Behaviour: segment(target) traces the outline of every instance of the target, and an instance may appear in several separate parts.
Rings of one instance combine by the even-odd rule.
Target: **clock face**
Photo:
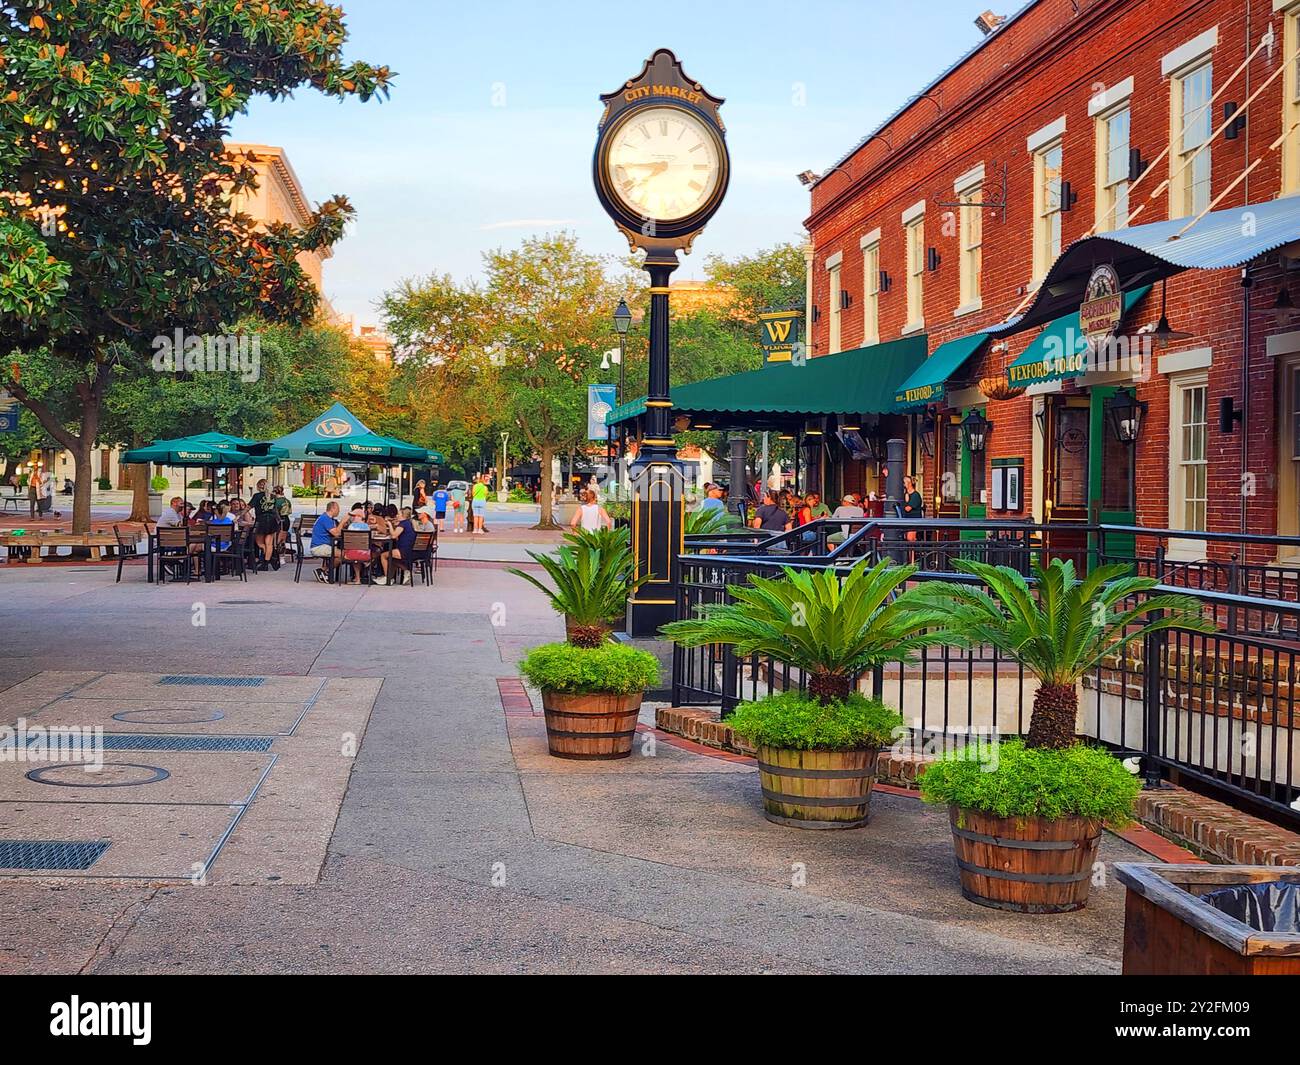
[[[688,218],[708,203],[717,188],[722,168],[718,138],[706,123],[685,110],[668,106],[641,109],[624,121],[610,138],[606,148],[606,171],[613,194],[630,213],[649,219],[667,222]]]

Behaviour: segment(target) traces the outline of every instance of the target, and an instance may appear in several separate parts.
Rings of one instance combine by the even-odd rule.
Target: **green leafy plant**
[[[712,509],[702,510],[697,509],[686,513],[685,524],[685,535],[704,535],[723,532],[739,524],[738,520],[724,510]]]
[[[628,694],[654,688],[659,682],[659,663],[653,655],[625,644],[607,642],[594,647],[582,647],[566,642],[548,644],[533,648],[520,664],[520,672],[538,689],[568,694]]]
[[[1035,561],[1033,589],[1016,569],[954,558],[954,568],[978,577],[987,588],[944,581],[929,583],[918,590],[922,600],[947,613],[945,620],[949,642],[991,646],[1023,664],[1039,678],[1026,744],[1030,747],[1066,748],[1075,742],[1078,680],[1096,665],[1151,633],[1175,627],[1201,632],[1214,632],[1213,623],[1203,617],[1198,603],[1189,596],[1174,593],[1149,595],[1159,582],[1153,578],[1130,576],[1124,564],[1100,566],[1078,581],[1072,562],[1053,559],[1046,565]]]
[[[110,491],[112,486],[110,477],[102,476],[97,479],[97,486],[100,491]]]
[[[740,705],[725,722],[738,734],[755,744],[785,749],[812,750],[848,750],[883,747],[892,741],[904,721],[899,714],[879,700],[868,698],[856,692],[829,702],[822,702],[794,690]]]
[[[983,811],[1001,817],[1042,817],[1053,820],[1070,814],[1107,821],[1119,827],[1128,822],[1141,785],[1139,779],[1105,749],[1077,742],[1063,749],[1031,747],[1018,738],[998,744],[996,772],[987,770],[987,746],[957,752],[925,769],[920,782],[922,798],[928,803],[945,804]]]
[[[156,492],[161,492],[167,490],[170,483],[168,478],[160,475],[154,475],[150,481],[150,490]]]
[[[509,568],[510,572],[526,580],[547,595],[553,608],[566,617],[570,644],[593,648],[606,640],[611,622],[623,614],[628,596],[649,579],[648,573],[638,578],[633,575],[634,563],[626,530],[598,530],[593,532],[584,531],[567,534],[564,543],[552,554],[527,552],[544,569],[554,585],[549,587],[533,575],[517,568]]]
[[[916,590],[897,591],[915,573],[915,565],[897,566],[885,560],[870,568],[865,559],[844,574],[832,569],[809,571],[786,567],[781,578],[749,577],[749,584],[732,588],[733,603],[703,605],[697,618],[668,623],[661,630],[670,640],[688,647],[722,643],[734,646],[742,655],[764,654],[808,672],[808,693],[820,702],[843,700],[852,689],[855,679],[868,668],[888,662],[906,660],[914,650],[939,642],[941,637],[930,630],[938,629],[945,618],[942,610],[919,599]]]

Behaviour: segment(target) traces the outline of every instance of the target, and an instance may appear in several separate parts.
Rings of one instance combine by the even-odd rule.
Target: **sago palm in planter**
[[[741,655],[768,655],[806,673],[808,691],[777,694],[738,707],[727,723],[756,745],[765,813],[769,821],[806,828],[854,828],[867,824],[871,791],[879,749],[889,743],[903,719],[889,707],[854,691],[857,678],[871,667],[905,659],[918,647],[938,642],[931,630],[941,625],[942,612],[919,603],[915,591],[897,592],[915,571],[915,566],[893,566],[886,560],[869,569],[865,560],[843,575],[833,570],[810,571],[786,568],[781,578],[750,577],[749,584],[732,588],[733,603],[702,606],[699,617],[667,624],[661,632],[682,646],[733,645]]]
[[[554,585],[549,587],[527,572],[512,567],[509,571],[531,583],[547,596],[553,608],[565,617],[566,637],[574,646],[595,647],[607,640],[615,621],[623,615],[629,595],[649,579],[649,575],[633,577],[634,564],[627,529],[576,532],[565,535],[565,542],[553,553],[527,552],[544,569]]]
[[[629,756],[645,690],[658,682],[658,663],[652,654],[609,641],[612,622],[624,612],[628,595],[647,579],[633,577],[633,562],[625,530],[572,533],[554,555],[528,552],[550,575],[554,587],[548,587],[531,574],[517,569],[509,570],[546,593],[554,609],[565,615],[567,642],[533,648],[521,665],[521,671],[541,691],[550,753],[558,757],[580,759],[615,759]]]
[[[1076,735],[1079,680],[1100,663],[1151,633],[1171,628],[1214,631],[1191,596],[1153,593],[1157,580],[1126,575],[1130,567],[1120,564],[1099,567],[1079,581],[1071,562],[1054,559],[1047,565],[1035,563],[1033,587],[1013,568],[957,559],[953,567],[977,577],[985,587],[944,582],[928,583],[919,594],[933,606],[946,609],[948,637],[955,643],[990,646],[1023,665],[1039,678],[1027,738],[999,744],[994,765],[963,750],[927,768],[921,780],[922,796],[929,802],[948,804],[963,896],[980,904],[1023,912],[1047,913],[1081,909],[1086,903],[1103,823],[1129,820],[1139,781],[1104,749],[1080,743]]]

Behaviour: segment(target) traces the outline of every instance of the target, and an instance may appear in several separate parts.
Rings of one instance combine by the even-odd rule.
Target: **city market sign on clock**
[[[604,105],[593,162],[594,181],[599,200],[634,250],[639,248],[651,253],[689,251],[693,239],[719,208],[729,181],[729,159],[719,107],[723,102],[687,75],[671,50],[659,49],[646,61],[640,74],[617,91],[600,96]]]

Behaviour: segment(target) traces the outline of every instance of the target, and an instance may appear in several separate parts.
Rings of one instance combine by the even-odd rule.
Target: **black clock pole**
[[[644,435],[637,457],[629,470],[632,497],[631,532],[637,574],[651,577],[629,601],[626,622],[628,634],[633,637],[654,637],[660,626],[675,619],[679,568],[678,556],[684,549],[685,478],[679,465],[671,421],[669,331],[669,280],[678,263],[675,252],[649,254],[644,265],[650,278],[649,368]]]

